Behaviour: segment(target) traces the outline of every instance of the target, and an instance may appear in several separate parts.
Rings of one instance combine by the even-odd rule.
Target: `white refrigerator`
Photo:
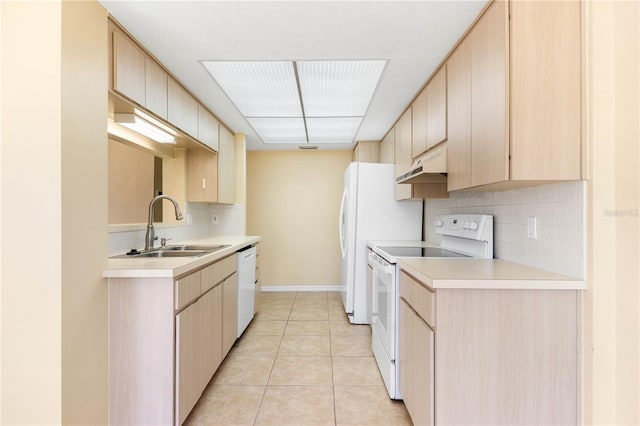
[[[422,228],[423,214],[421,201],[395,201],[395,165],[389,164],[352,162],[347,168],[344,175],[344,190],[340,207],[339,234],[342,257],[341,286],[342,298],[345,310],[351,323],[360,324],[369,324],[367,265],[367,240],[407,240],[418,241],[422,240]]]

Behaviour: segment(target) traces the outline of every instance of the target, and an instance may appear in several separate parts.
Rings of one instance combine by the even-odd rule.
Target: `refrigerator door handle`
[[[347,201],[348,194],[347,193],[347,188],[345,188],[343,194],[341,202],[339,221],[339,235],[342,258],[345,258],[346,254],[346,249],[347,249],[346,245],[345,226],[345,205]]]

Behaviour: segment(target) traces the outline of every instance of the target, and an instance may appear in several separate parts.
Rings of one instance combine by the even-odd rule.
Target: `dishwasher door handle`
[[[244,254],[242,259],[243,261],[247,261],[254,257],[255,257],[255,253],[251,252],[251,253]]]

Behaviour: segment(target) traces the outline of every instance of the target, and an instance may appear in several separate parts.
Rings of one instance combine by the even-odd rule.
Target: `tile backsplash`
[[[244,222],[245,208],[243,204],[231,205],[225,205],[194,203],[186,203],[185,220],[176,224],[175,226],[169,225],[156,224],[155,228],[157,237],[170,238],[173,242],[217,236],[232,235],[245,235],[245,226]],[[146,227],[143,229],[110,231],[108,237],[108,252],[110,256],[127,252],[133,248],[143,248],[146,231]],[[213,215],[218,215],[218,224],[214,225],[211,220]]]
[[[494,216],[494,257],[554,272],[581,278],[585,278],[586,228],[586,183],[582,181],[564,183],[494,192],[453,192],[448,199],[427,200],[425,204],[425,240],[439,243],[439,236],[435,232],[432,224],[438,214],[461,213],[490,214]],[[527,237],[527,217],[536,217],[538,238],[534,240]]]

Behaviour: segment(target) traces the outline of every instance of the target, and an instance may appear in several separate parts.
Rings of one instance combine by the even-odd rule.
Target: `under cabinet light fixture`
[[[145,114],[136,109],[133,113],[114,113],[114,121],[119,124],[130,129],[131,130],[147,137],[157,142],[165,144],[176,144],[176,135],[168,128],[156,122]]]

